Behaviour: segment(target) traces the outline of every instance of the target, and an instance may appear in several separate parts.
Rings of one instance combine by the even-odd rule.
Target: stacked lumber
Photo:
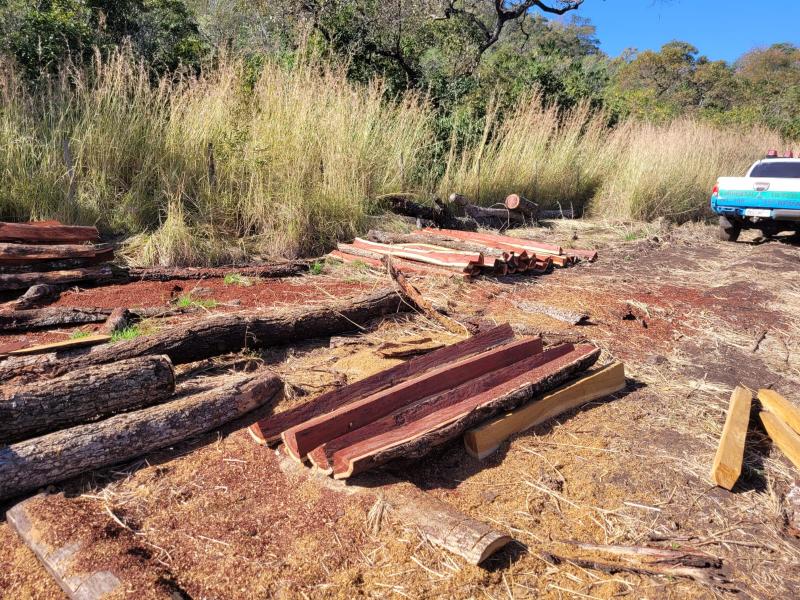
[[[416,358],[354,384],[329,393],[289,411],[260,421],[250,429],[254,437],[265,444],[282,440],[289,455],[299,461],[309,460],[315,467],[337,479],[345,479],[394,460],[418,459],[439,446],[459,437],[467,430],[488,419],[512,409],[552,390],[590,367],[598,359],[599,351],[595,346],[566,344],[545,348],[539,337],[515,338],[510,326],[502,325],[458,343]]]

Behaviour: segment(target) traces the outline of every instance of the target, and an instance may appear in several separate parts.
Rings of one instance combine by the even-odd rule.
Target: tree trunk
[[[92,226],[68,226],[52,221],[43,222],[17,223],[0,222],[0,242],[9,242],[55,244],[73,244],[85,242],[97,242],[100,237],[97,228]]]
[[[469,205],[464,208],[468,216],[483,224],[494,224],[498,223],[503,224],[509,223],[514,224],[521,224],[526,222],[525,217],[521,214],[502,208],[486,208],[473,205]]]
[[[505,205],[508,210],[513,211],[533,220],[537,220],[538,210],[538,204],[527,199],[517,194],[512,194],[507,196],[504,202]]]
[[[166,356],[148,356],[75,370],[59,378],[25,385],[0,388],[0,444],[18,440],[97,420],[116,413],[137,409],[163,401],[171,396],[175,388],[175,380],[172,364]]]
[[[62,289],[60,286],[38,284],[32,286],[21,296],[14,301],[3,306],[16,310],[23,310],[58,300]]]
[[[231,274],[236,274],[249,277],[274,278],[296,276],[308,271],[310,266],[310,261],[292,261],[265,265],[211,267],[203,268],[195,268],[191,267],[171,268],[152,267],[142,268],[127,268],[127,274],[131,280],[160,281],[223,278]]]
[[[111,268],[107,266],[82,268],[63,271],[35,272],[4,274],[0,274],[0,292],[9,290],[24,289],[37,284],[56,285],[81,283],[86,282],[96,283],[110,280],[114,277]]]
[[[213,429],[278,399],[282,389],[282,380],[271,374],[263,374],[235,380],[209,391],[183,397],[164,404],[111,417],[97,423],[81,425],[22,442],[0,449],[0,499],[12,497],[92,470],[130,460],[148,452],[162,448]]]
[[[82,244],[60,245],[40,245],[5,243],[0,243],[0,265],[25,265],[35,262],[69,259],[94,258],[102,255],[106,260],[113,259],[113,249],[108,245],[92,245]]]
[[[111,315],[112,309],[100,308],[72,308],[57,307],[49,308],[0,312],[0,330],[8,332],[18,332],[62,326],[70,326],[104,322]]]
[[[151,354],[165,354],[177,365],[248,348],[259,348],[341,333],[355,329],[371,319],[409,309],[393,289],[385,289],[356,299],[342,300],[327,306],[305,308],[289,312],[264,316],[263,311],[211,316],[186,323],[144,337],[96,347],[84,352],[62,357],[51,355],[23,358],[10,358],[0,364],[0,381],[15,379],[21,383],[44,375],[55,377],[80,367]]]
[[[394,196],[388,198],[389,207],[391,211],[397,214],[423,220],[432,221],[440,227],[469,231],[477,231],[477,223],[472,218],[455,216],[445,205],[440,203],[433,207],[426,206],[404,197]]]

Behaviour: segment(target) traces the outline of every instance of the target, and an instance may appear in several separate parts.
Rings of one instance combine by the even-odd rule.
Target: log
[[[511,194],[505,198],[504,204],[507,209],[518,213],[529,219],[536,220],[538,216],[538,212],[539,208],[537,203],[531,201],[517,194]]]
[[[516,212],[510,211],[505,208],[486,208],[473,205],[467,205],[464,210],[468,216],[480,223],[489,225],[498,224],[524,224],[526,220],[525,216]]]
[[[7,522],[37,558],[45,569],[65,593],[70,600],[98,600],[111,597],[122,588],[122,582],[115,574],[107,570],[87,572],[78,564],[78,555],[83,546],[83,542],[71,540],[56,548],[45,541],[52,536],[47,535],[47,524],[38,515],[35,506],[46,499],[46,494],[40,494],[15,505],[6,512]]]
[[[21,289],[25,289],[37,284],[58,285],[81,283],[99,283],[113,280],[113,273],[111,268],[107,266],[100,267],[91,267],[60,271],[36,272],[0,274],[0,292]]]
[[[104,260],[113,260],[113,249],[107,244],[99,245],[78,244],[62,245],[57,244],[49,245],[40,245],[5,243],[0,243],[0,265],[27,265],[34,262],[53,261],[68,259],[94,258],[100,257]]]
[[[19,332],[63,326],[72,326],[103,322],[111,315],[112,309],[96,308],[50,307],[52,308],[5,311],[0,313],[0,330],[10,332]]]
[[[711,481],[715,484],[726,489],[731,490],[740,476],[743,462],[745,443],[751,408],[752,396],[751,391],[739,386],[734,389],[730,399],[729,407],[719,444],[712,466],[710,474]]]
[[[56,301],[60,296],[62,288],[58,286],[42,284],[37,284],[32,286],[21,296],[14,301],[9,303],[8,307],[13,310],[22,310],[27,309],[47,303]]]
[[[28,355],[42,355],[50,353],[54,353],[107,343],[111,340],[111,336],[103,334],[92,334],[58,342],[48,343],[39,345],[29,346],[8,352],[7,354],[12,357],[19,357],[24,364],[26,358],[37,361],[37,357],[31,357]],[[0,365],[0,369],[14,363],[14,359],[10,359]],[[68,372],[64,369],[63,373]]]
[[[23,385],[0,388],[0,444],[7,443],[55,431],[84,423],[93,422],[111,415],[159,403],[170,397],[175,389],[175,377],[171,363],[167,357],[152,355],[81,369],[51,380]]]
[[[474,518],[469,516],[411,484],[384,473],[372,475],[364,486],[330,479],[303,467],[284,455],[279,457],[279,467],[285,474],[308,481],[340,494],[359,494],[375,497],[378,493],[385,504],[389,518],[397,521],[404,526],[411,526],[428,542],[461,557],[470,564],[479,565],[512,541],[511,537]]]
[[[104,323],[103,328],[103,332],[113,336],[114,333],[121,331],[131,326],[135,319],[133,314],[127,308],[119,307],[112,311]]]
[[[495,452],[505,440],[577,407],[621,390],[625,387],[624,364],[616,362],[587,375],[523,406],[491,420],[465,432],[463,440],[467,453],[479,459],[483,459]]]
[[[352,402],[332,412],[318,416],[283,432],[282,438],[290,455],[299,460],[304,459],[315,448],[349,432],[353,431],[420,399],[460,385],[488,373],[542,352],[542,344],[540,338],[525,338],[452,363],[448,363],[409,380]]]
[[[778,417],[797,433],[800,434],[800,408],[790,402],[784,397],[773,390],[765,389],[758,389],[758,398],[764,408]]]
[[[131,280],[156,281],[187,280],[223,278],[231,274],[236,274],[247,277],[270,278],[281,278],[301,275],[309,270],[312,261],[299,260],[263,265],[259,265],[207,267],[191,267],[169,268],[160,267],[128,268],[126,273]]]
[[[761,411],[760,416],[762,422],[770,437],[774,443],[794,465],[796,468],[800,469],[800,436],[796,433],[778,417],[771,412]]]
[[[372,319],[409,309],[393,289],[384,289],[355,299],[341,300],[325,306],[305,307],[296,310],[269,314],[260,311],[208,316],[148,335],[94,348],[87,352],[69,357],[52,355],[25,360],[8,359],[0,364],[0,382],[15,379],[21,382],[43,376],[55,377],[80,367],[152,354],[165,354],[175,364],[193,362],[221,354],[239,351],[244,348],[259,348],[341,333],[358,328]]]
[[[443,398],[421,401],[399,415],[391,415],[371,431],[367,438],[329,454],[335,478],[347,478],[397,459],[407,460],[420,458],[439,446],[462,435],[464,431],[500,412],[514,408],[536,396],[549,391],[593,364],[601,352],[593,346],[566,346],[553,348],[510,367],[506,373],[488,375],[483,382],[476,380],[446,393]]]
[[[100,237],[97,228],[92,226],[69,226],[54,222],[9,223],[0,221],[0,242],[12,242],[42,244],[73,244],[99,241]]]
[[[472,219],[456,215],[443,203],[438,202],[432,207],[421,204],[404,196],[388,196],[384,198],[391,212],[420,220],[433,221],[437,226],[452,229],[470,231],[476,231],[479,225]]]
[[[568,219],[574,219],[574,210],[571,208],[567,209],[559,210],[540,210],[538,214],[539,219],[557,219],[561,218]]]
[[[311,401],[260,421],[251,427],[251,432],[257,440],[267,443],[279,441],[282,432],[322,415],[332,412],[346,404],[399,384],[443,364],[450,363],[488,350],[514,338],[514,332],[508,324],[504,324],[423,356],[417,357],[342,388],[328,392]]]
[[[0,450],[0,499],[9,498],[96,469],[131,460],[145,453],[169,446],[183,440],[217,428],[228,422],[246,415],[256,409],[277,400],[283,388],[282,380],[271,374],[262,374],[229,381],[213,390],[180,397],[168,403],[114,416],[96,423],[81,425],[14,444]]]

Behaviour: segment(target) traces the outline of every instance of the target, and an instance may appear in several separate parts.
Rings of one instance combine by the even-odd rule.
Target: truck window
[[[750,173],[750,177],[767,178],[800,178],[800,162],[773,162],[763,162],[755,166]]]

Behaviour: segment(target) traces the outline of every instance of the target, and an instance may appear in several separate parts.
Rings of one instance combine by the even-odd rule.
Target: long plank
[[[14,223],[0,222],[0,242],[46,243],[63,244],[99,241],[100,237],[97,228],[92,226],[68,226],[52,222]]]
[[[482,242],[490,242],[507,244],[524,248],[527,252],[561,255],[565,252],[561,246],[519,238],[508,236],[493,234],[452,230],[439,230],[431,228],[426,228],[422,231],[429,233],[433,233],[440,232],[440,234],[459,239]]]
[[[35,354],[40,354],[90,346],[101,344],[108,342],[112,339],[110,335],[102,334],[93,334],[87,336],[51,343],[27,347],[7,352],[11,356],[19,356]]]
[[[320,445],[388,414],[420,398],[457,386],[491,371],[507,366],[523,359],[530,355],[542,352],[541,338],[525,338],[455,362],[449,363],[424,374],[346,405],[335,411],[312,419],[284,432],[282,438],[291,456],[299,460]]]
[[[355,383],[322,395],[297,407],[259,421],[250,428],[256,439],[268,443],[279,441],[281,433],[313,418],[333,411],[351,402],[396,385],[441,365],[483,352],[514,338],[514,333],[510,325],[504,324],[423,356],[416,357],[389,369],[370,376]]]
[[[457,251],[443,252],[406,248],[372,242],[357,237],[352,243],[354,247],[383,255],[396,256],[407,259],[441,266],[467,268],[473,265],[479,265],[483,263],[483,255],[479,253],[462,253]]]
[[[410,261],[398,258],[394,258],[395,266],[399,267],[404,273],[413,273],[422,275],[441,276],[449,278],[462,278],[466,280],[470,280],[471,274],[460,270],[443,267]],[[386,267],[380,259],[367,256],[361,256],[337,249],[329,253],[328,257],[341,261],[347,264],[352,263],[361,263],[374,268],[384,271]],[[346,247],[347,245],[339,244]]]
[[[575,347],[572,351],[547,362],[501,384],[408,423],[393,427],[384,433],[348,447],[333,454],[334,478],[344,479],[396,459],[412,459],[422,457],[436,447],[458,437],[465,431],[478,423],[503,411],[511,409],[535,396],[556,387],[577,373],[591,366],[598,358],[601,351],[593,346],[584,345]]]
[[[770,437],[775,444],[794,465],[796,468],[800,469],[800,436],[796,433],[778,417],[771,412],[761,411],[760,416],[762,422]]]
[[[758,389],[758,398],[764,408],[777,416],[782,420],[792,429],[800,435],[800,408],[790,402],[784,397],[773,390],[763,389]]]
[[[715,484],[726,489],[731,490],[740,476],[743,462],[745,442],[749,422],[752,397],[752,392],[738,385],[731,395],[728,412],[710,474],[711,481]]]
[[[467,452],[478,459],[482,459],[494,453],[504,441],[513,435],[524,431],[577,407],[621,390],[625,387],[624,363],[615,362],[585,376],[525,405],[465,432],[463,440]]]
[[[62,589],[70,600],[98,600],[109,597],[120,590],[122,583],[114,573],[107,571],[84,572],[76,570],[76,559],[83,545],[81,541],[68,541],[63,546],[55,547],[44,541],[47,525],[37,514],[36,510],[28,510],[34,505],[47,500],[47,495],[40,494],[14,505],[6,513],[7,521],[24,543],[34,554],[45,569]]]
[[[341,450],[377,436],[382,435],[398,426],[407,424],[472,397],[481,392],[493,388],[574,350],[574,345],[564,344],[526,358],[508,366],[488,373],[458,386],[416,401],[384,417],[332,440],[314,449],[308,456],[314,466],[328,474],[334,470],[330,458]]]

